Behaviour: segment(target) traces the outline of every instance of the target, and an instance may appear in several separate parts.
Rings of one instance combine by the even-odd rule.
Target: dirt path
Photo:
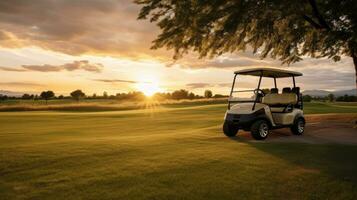
[[[357,126],[356,122],[357,118],[357,114],[321,114],[307,115],[306,118],[307,121],[305,133],[303,136],[296,136],[291,134],[290,129],[283,129],[273,130],[265,141],[274,142],[297,142],[315,144],[331,143],[344,144],[357,144]],[[240,132],[238,136],[239,137],[252,141],[253,140],[249,132]]]

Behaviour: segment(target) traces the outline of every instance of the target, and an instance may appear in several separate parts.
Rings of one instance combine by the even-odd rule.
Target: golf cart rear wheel
[[[267,121],[265,120],[259,120],[255,122],[254,122],[251,127],[251,133],[253,138],[257,140],[262,140],[266,139],[268,134],[269,134],[269,125]]]
[[[228,122],[225,121],[223,125],[223,131],[226,136],[231,137],[237,136],[236,135],[239,129],[235,126],[232,123]]]
[[[294,135],[302,135],[304,133],[305,127],[305,121],[303,117],[299,117],[299,118],[295,120],[293,125],[291,126],[291,130]]]

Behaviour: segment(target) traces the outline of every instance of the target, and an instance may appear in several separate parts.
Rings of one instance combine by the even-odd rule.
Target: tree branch
[[[330,26],[327,23],[320,13],[319,11],[315,0],[308,0],[308,1],[312,8],[314,16],[318,19],[319,23],[319,25],[328,30],[331,30]]]
[[[313,26],[314,28],[318,29],[322,29],[325,27],[323,27],[312,19],[306,15],[303,15],[303,18]]]

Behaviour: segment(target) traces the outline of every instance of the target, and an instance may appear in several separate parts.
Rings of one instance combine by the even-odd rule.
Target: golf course
[[[304,136],[293,136],[287,128],[276,134],[273,130],[266,141],[254,141],[248,133],[240,131],[237,137],[229,138],[222,133],[222,125],[226,104],[187,103],[167,105],[157,105],[144,109],[104,111],[100,110],[71,111],[58,109],[54,111],[0,112],[0,199],[179,199],[348,199],[357,199],[357,141],[347,143],[328,140],[321,142],[315,138],[315,142],[306,142],[289,138],[313,137],[313,131],[319,131],[322,136],[332,131],[339,135],[338,126],[325,128],[317,123],[324,122],[327,126],[336,123],[346,123],[349,131],[357,137],[357,129],[353,128],[357,114],[357,103],[305,103],[304,111],[307,119],[307,130]],[[342,136],[346,129],[341,129]]]
[[[357,0],[336,1],[332,0],[282,1],[256,0],[45,0],[0,0],[0,200],[357,200]]]

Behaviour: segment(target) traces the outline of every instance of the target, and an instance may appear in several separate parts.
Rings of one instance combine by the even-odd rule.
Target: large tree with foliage
[[[250,47],[254,53],[259,52],[261,58],[271,57],[275,59],[279,59],[284,63],[290,64],[302,60],[303,55],[315,58],[321,58],[326,57],[338,62],[344,56],[352,57],[357,75],[357,3],[353,0],[294,0],[290,1],[284,0],[157,0],[136,0],[137,3],[143,6],[139,15],[139,19],[149,18],[152,22],[156,22],[162,31],[154,43],[153,48],[167,47],[174,50],[176,59],[189,51],[197,51],[201,57],[213,56],[245,50]]]
[[[82,98],[86,97],[85,96],[85,94],[86,93],[82,92],[83,91],[78,89],[70,93],[70,94],[72,97],[73,98],[78,101]]]
[[[204,97],[206,98],[210,98],[214,95],[213,94],[211,90],[205,90],[204,93]]]
[[[41,98],[46,100],[46,105],[48,101],[48,100],[54,97],[55,97],[55,93],[52,91],[45,91],[41,92],[40,96]]]

